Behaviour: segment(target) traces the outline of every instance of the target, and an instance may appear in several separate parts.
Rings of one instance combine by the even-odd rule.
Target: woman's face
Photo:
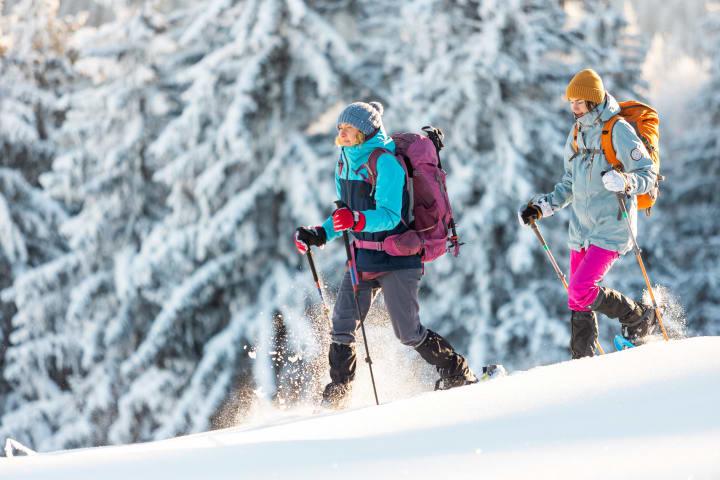
[[[575,116],[579,117],[585,114],[589,111],[586,101],[582,99],[571,98],[569,99],[572,112]]]
[[[362,133],[356,128],[348,124],[341,124],[338,128],[338,135],[336,141],[337,144],[344,147],[348,147],[356,145],[361,142],[359,141],[362,137]]]

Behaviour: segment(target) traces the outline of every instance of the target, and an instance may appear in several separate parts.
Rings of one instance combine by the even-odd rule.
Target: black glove
[[[295,243],[296,247],[301,254],[305,254],[310,246],[315,246],[319,247],[324,245],[327,241],[327,237],[324,229],[321,225],[316,227],[301,227],[296,230],[295,237]]]
[[[519,212],[520,219],[525,225],[529,225],[530,223],[538,220],[542,218],[542,210],[540,206],[533,204],[535,203],[530,202],[523,210]]]

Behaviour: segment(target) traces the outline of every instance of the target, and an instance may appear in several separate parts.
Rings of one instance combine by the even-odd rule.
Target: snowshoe
[[[491,364],[483,367],[483,372],[480,378],[481,381],[484,381],[496,378],[507,376],[507,372],[503,365],[497,364]]]
[[[474,374],[470,373],[470,375],[456,375],[447,377],[443,377],[436,381],[435,386],[435,390],[448,390],[452,388],[478,383],[479,380],[475,376]]]
[[[620,351],[635,347],[635,345],[622,335],[616,335],[613,342],[616,350]]]
[[[493,378],[497,378],[508,375],[505,369],[502,365],[491,364],[483,367],[480,378],[476,377],[469,369],[465,374],[441,377],[435,384],[435,390],[447,390],[453,388],[477,383],[481,381],[486,381]]]

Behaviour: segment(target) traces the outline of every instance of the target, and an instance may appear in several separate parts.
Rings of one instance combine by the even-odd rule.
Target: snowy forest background
[[[639,98],[659,107],[662,120],[663,191],[652,217],[640,219],[640,241],[652,280],[668,289],[686,309],[688,335],[720,335],[718,179],[720,150],[720,19],[715,2],[656,1],[443,0],[243,0],[186,1],[20,0],[0,3],[0,440],[10,436],[39,451],[164,438],[239,422],[257,401],[287,405],[313,397],[324,373],[326,329],[309,271],[291,243],[295,226],[316,224],[333,210],[334,121],[340,108],[353,100],[383,101],[388,131],[416,130],[429,123],[445,129],[449,189],[465,246],[459,259],[444,258],[428,266],[421,293],[423,322],[450,338],[476,367],[490,361],[519,369],[568,359],[569,325],[563,290],[532,234],[517,223],[516,209],[534,193],[548,191],[561,175],[560,152],[572,120],[562,97],[567,82],[580,68],[594,67],[618,99]],[[567,270],[567,211],[539,224],[562,267]],[[632,256],[628,254],[605,282],[638,297],[645,286]],[[337,243],[315,253],[331,297],[340,277],[344,251]],[[607,348],[618,326],[601,317],[601,340]],[[397,349],[395,362],[413,363],[415,352]],[[371,323],[387,323],[379,309]],[[389,327],[371,332],[393,337]],[[370,337],[371,349],[386,342]]]

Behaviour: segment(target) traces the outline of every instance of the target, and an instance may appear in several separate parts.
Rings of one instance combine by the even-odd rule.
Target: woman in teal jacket
[[[388,236],[408,231],[410,201],[405,172],[398,159],[391,152],[380,155],[377,162],[377,176],[374,183],[366,181],[370,172],[367,165],[371,153],[377,149],[395,152],[395,142],[386,133],[381,120],[383,108],[379,102],[356,102],[346,106],[337,120],[338,135],[335,143],[341,148],[335,170],[336,195],[348,207],[338,208],[321,226],[297,228],[295,239],[296,248],[304,255],[310,246],[321,246],[348,231],[352,238],[380,243]],[[435,366],[441,377],[435,387],[445,389],[477,382],[465,359],[440,335],[424,327],[419,320],[418,287],[423,272],[420,255],[392,256],[383,251],[355,249],[356,263],[360,278],[358,286],[358,302],[364,319],[378,290],[383,290],[386,305],[395,334],[402,343],[415,348],[423,359]],[[332,339],[329,356],[331,382],[323,390],[323,404],[340,409],[347,402],[356,370],[355,335],[360,322],[356,315],[350,272],[345,272],[332,316]]]
[[[620,320],[624,336],[636,343],[652,331],[656,322],[653,309],[637,303],[619,292],[598,285],[617,259],[631,249],[631,238],[625,221],[619,214],[617,192],[626,193],[626,203],[633,235],[637,233],[637,195],[650,191],[658,180],[652,161],[643,143],[630,124],[621,118],[612,129],[612,144],[623,168],[621,172],[613,169],[601,150],[601,136],[605,123],[620,112],[619,104],[604,88],[601,78],[594,70],[587,69],[576,74],[567,87],[566,94],[576,119],[577,135],[575,140],[575,128],[571,129],[564,148],[564,174],[551,193],[535,196],[521,212],[522,219],[526,224],[551,215],[570,204],[572,211],[569,228],[569,246],[571,251],[568,305],[571,311],[571,349],[573,358],[592,356],[598,333],[595,311]]]

